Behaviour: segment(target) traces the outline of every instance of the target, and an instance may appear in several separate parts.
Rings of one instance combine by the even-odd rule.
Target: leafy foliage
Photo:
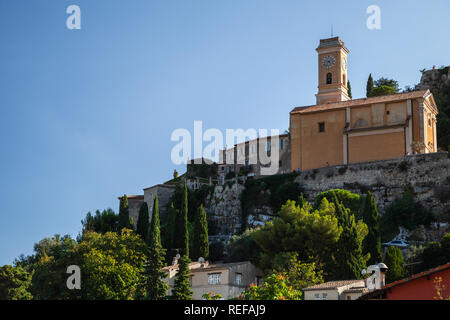
[[[348,208],[354,215],[358,215],[359,210],[361,205],[361,200],[359,195],[343,189],[331,189],[324,192],[319,193],[316,197],[314,204],[314,208],[318,209],[324,197],[325,198],[330,201],[333,201],[335,195],[338,201],[344,205],[344,207]]]
[[[149,225],[150,225],[149,221],[150,217],[149,216],[149,212],[147,203],[144,201],[140,208],[138,218],[136,230],[136,233],[141,236],[141,237],[148,245],[149,241]]]
[[[190,289],[190,276],[189,263],[190,261],[187,255],[182,255],[178,262],[179,268],[175,280],[175,284],[172,293],[172,298],[176,300],[191,300],[192,296],[192,292]]]
[[[259,264],[262,269],[272,269],[274,266],[273,262],[282,255],[288,252],[296,252],[301,260],[307,262],[316,262],[320,267],[324,264],[330,264],[330,259],[342,232],[342,228],[338,224],[338,220],[335,216],[334,205],[323,199],[319,209],[313,211],[311,205],[305,202],[302,207],[296,205],[295,201],[288,200],[279,212],[279,217],[275,217],[272,222],[267,222],[264,226],[252,233],[252,237],[262,250],[261,259]]]
[[[237,235],[232,236],[230,240],[227,244],[226,249],[227,254],[225,260],[226,262],[230,262],[249,261],[256,265],[258,264],[261,251],[260,248],[253,238],[252,233],[256,231],[248,228],[243,234]]]
[[[9,265],[5,265],[0,268],[0,300],[31,300],[32,296],[29,290],[31,283],[31,275],[25,270],[20,266],[14,267]]]
[[[156,194],[154,201],[152,219],[150,228],[149,241],[148,254],[143,274],[144,282],[144,287],[146,294],[145,298],[152,300],[159,300],[165,298],[169,287],[163,280],[167,275],[163,270],[164,264],[165,250],[162,248],[160,231],[159,204],[158,196]]]
[[[290,173],[288,174],[275,175],[258,179],[248,179],[245,184],[245,188],[242,192],[240,196],[242,211],[241,223],[242,233],[246,228],[247,216],[258,206],[265,204],[269,206],[274,213],[279,211],[282,205],[286,203],[287,200],[297,200],[303,190],[294,180],[299,175],[296,173]]]
[[[208,231],[208,227],[207,223],[206,212],[202,205],[197,209],[197,213],[194,225],[193,240],[193,245],[192,256],[195,261],[200,257],[202,257],[207,260],[209,257],[209,250]]]
[[[398,82],[392,79],[385,78],[383,77],[375,81],[374,85],[372,84],[373,80],[370,73],[367,85],[366,90],[367,97],[372,97],[386,95],[394,94],[400,92]]]
[[[102,211],[96,210],[95,215],[92,215],[89,211],[84,220],[80,221],[82,222],[83,231],[91,231],[99,233],[113,232],[117,231],[118,225],[118,217],[116,213],[112,209],[108,208],[108,209]]]
[[[368,234],[363,243],[364,251],[365,253],[369,253],[370,257],[367,264],[371,265],[382,261],[381,240],[380,228],[379,221],[379,215],[378,210],[375,199],[372,193],[368,192],[363,201],[362,212],[362,217],[364,221],[368,227]]]
[[[388,206],[380,220],[381,233],[384,241],[390,241],[394,235],[398,233],[398,228],[399,226],[407,228],[409,230],[413,230],[420,225],[428,226],[434,219],[433,214],[425,209],[419,202],[416,202],[414,192],[409,188],[405,188],[401,197]]]
[[[120,198],[120,203],[118,219],[118,230],[122,230],[123,228],[127,228],[132,229],[132,225],[130,221],[129,210],[128,203],[128,199],[126,195],[124,195],[124,196]]]
[[[300,300],[302,297],[302,291],[296,290],[291,286],[288,278],[281,273],[279,274],[273,274],[268,276],[263,284],[259,286],[252,284],[247,290],[243,292],[240,298],[243,300]]]
[[[390,246],[387,250],[385,256],[384,263],[388,266],[388,271],[386,277],[386,282],[389,283],[402,279],[407,276],[407,271],[404,267],[404,259],[401,251],[398,247]]]
[[[432,242],[427,246],[424,249],[420,256],[420,261],[422,261],[421,267],[422,271],[446,264],[450,261],[450,233],[445,234],[439,242]]]

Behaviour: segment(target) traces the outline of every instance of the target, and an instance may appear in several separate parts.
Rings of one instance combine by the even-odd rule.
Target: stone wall
[[[450,203],[449,195],[450,181],[450,159],[446,152],[438,153],[407,156],[403,158],[328,167],[305,171],[295,180],[305,189],[305,198],[312,201],[318,193],[334,188],[345,189],[355,193],[362,194],[369,190],[374,193],[381,215],[387,206],[402,194],[404,187],[410,185],[417,194],[417,199],[428,209],[439,215],[445,212]]]
[[[438,218],[438,225],[443,225],[439,222],[450,222],[450,158],[446,152],[429,154],[407,156],[403,158],[345,165],[334,166],[304,171],[294,180],[304,188],[304,196],[309,201],[313,201],[318,193],[334,188],[345,189],[358,194],[363,194],[368,190],[374,193],[380,213],[383,214],[386,207],[402,194],[404,187],[408,185],[412,187],[417,194],[417,198],[427,209],[432,210]],[[242,183],[235,182],[231,185],[217,186],[212,195],[207,198],[206,210],[208,214],[208,218],[218,226],[219,237],[227,238],[240,230],[242,214],[241,204],[239,195],[245,187]],[[247,225],[252,228],[263,224],[274,216],[272,211],[266,206],[261,206],[247,217]]]

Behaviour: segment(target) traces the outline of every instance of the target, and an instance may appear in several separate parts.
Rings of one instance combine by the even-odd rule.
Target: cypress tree
[[[136,231],[147,244],[149,243],[149,224],[150,226],[149,219],[149,215],[148,206],[146,202],[143,202],[143,203],[140,208],[138,218]]]
[[[337,200],[337,197],[335,196],[336,215],[343,230],[337,244],[337,251],[335,257],[336,267],[334,271],[334,275],[336,279],[357,279],[361,278],[361,272],[365,267],[365,263],[362,250],[362,243],[363,239],[360,238],[355,220],[355,216]]]
[[[174,249],[179,249],[182,256],[186,254],[189,258],[189,243],[188,220],[188,194],[186,180],[184,182],[184,193],[182,203],[182,208],[177,214],[174,237]]]
[[[368,79],[366,87],[366,97],[370,97],[371,95],[371,93],[374,87],[374,82],[371,74],[370,72]]]
[[[172,201],[169,207],[168,212],[167,219],[167,223],[165,226],[165,230],[163,234],[163,243],[169,255],[172,253],[172,249],[174,248],[174,240],[175,228],[177,216],[177,211],[174,206]],[[169,257],[170,259],[173,257]]]
[[[364,199],[362,215],[363,221],[367,224],[368,228],[368,234],[364,240],[363,245],[365,253],[370,253],[370,258],[368,262],[369,265],[375,264],[381,262],[382,260],[381,239],[379,223],[379,215],[375,199],[372,193],[369,191]]]
[[[126,195],[124,195],[120,200],[120,204],[118,220],[118,229],[119,233],[124,228],[129,228],[130,226],[130,218],[129,213],[128,200]]]
[[[159,207],[158,198],[156,194],[154,201],[153,212],[150,228],[149,237],[148,257],[145,265],[144,276],[144,285],[146,292],[146,298],[152,300],[159,300],[165,298],[167,294],[168,286],[163,280],[167,275],[162,269],[164,266],[164,262],[165,250],[162,248],[160,230]]]
[[[193,234],[194,239],[192,257],[196,260],[201,257],[207,260],[209,259],[209,250],[208,231],[206,213],[203,204],[198,208],[195,220],[194,229],[194,236]]]
[[[347,83],[348,93],[349,98],[352,99],[352,94],[350,81],[348,79]]]
[[[402,252],[399,248],[394,246],[391,246],[387,249],[384,261],[388,268],[388,271],[386,277],[386,283],[390,283],[404,278],[407,274],[406,270],[404,267],[404,260]]]
[[[190,261],[187,255],[183,255],[178,261],[179,269],[175,279],[175,283],[174,287],[172,291],[172,295],[173,299],[178,300],[192,300],[192,292],[190,289],[190,276],[189,263]]]

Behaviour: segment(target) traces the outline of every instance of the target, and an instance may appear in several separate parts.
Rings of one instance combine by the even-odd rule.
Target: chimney
[[[175,255],[172,262],[172,266],[174,266],[178,264],[178,261],[180,257],[180,254],[176,254],[176,257]]]
[[[372,291],[380,289],[385,285],[385,276],[388,269],[388,267],[383,263],[377,263],[379,264],[369,266],[367,269],[362,270],[362,275],[369,274],[371,275],[365,280],[366,282],[366,286],[369,291]]]

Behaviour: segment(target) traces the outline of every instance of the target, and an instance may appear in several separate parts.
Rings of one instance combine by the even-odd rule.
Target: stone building
[[[369,293],[364,280],[341,280],[339,281],[332,281],[308,287],[303,289],[304,293],[304,300],[356,300],[364,294]]]
[[[289,135],[288,133],[276,136],[263,137],[236,144],[230,149],[220,150],[219,157],[218,174],[225,177],[229,177],[241,174],[255,177],[274,174],[281,174],[290,172],[290,150]],[[270,158],[274,152],[278,152],[278,168],[275,173],[268,174],[263,172],[269,165],[269,159],[262,159],[261,155]]]
[[[247,261],[243,262],[210,264],[208,261],[202,262],[190,262],[189,267],[191,274],[191,288],[194,300],[203,300],[202,296],[209,293],[220,294],[225,300],[239,296],[245,289],[249,287],[251,283],[257,284],[261,284],[263,273],[251,263]],[[175,277],[178,271],[178,264],[175,258],[173,264],[162,269],[169,275],[164,279],[169,285],[170,289],[168,294],[170,295],[175,283]]]
[[[149,218],[151,222],[153,209],[154,199],[156,195],[158,195],[160,214],[163,217],[167,211],[168,206],[169,202],[171,196],[175,190],[175,184],[165,183],[163,184],[159,184],[143,189],[144,193],[143,195],[127,195],[128,201],[129,210],[129,214],[133,221],[134,226],[136,229],[140,209],[143,203],[146,202],[148,206],[149,212]],[[119,201],[120,201],[122,197],[119,197]]]
[[[316,105],[297,107],[290,112],[291,164],[291,170],[305,170],[328,166],[396,158],[415,153],[429,153],[437,151],[436,120],[438,110],[432,94],[427,90],[416,91],[382,96],[351,100],[348,95],[347,82],[347,56],[349,51],[338,37],[320,40],[318,49],[318,65],[319,84],[316,96]]]

